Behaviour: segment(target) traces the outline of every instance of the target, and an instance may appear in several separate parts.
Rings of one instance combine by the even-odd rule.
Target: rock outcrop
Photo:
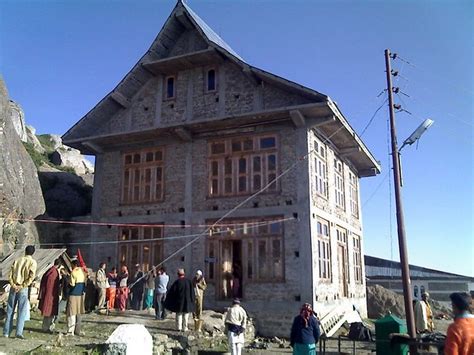
[[[31,158],[25,149],[17,133],[12,120],[18,118],[19,112],[12,105],[4,82],[0,78],[0,218],[0,254],[9,253],[14,247],[38,241],[38,234],[34,223],[21,220],[34,218],[44,213],[45,206],[36,168]]]

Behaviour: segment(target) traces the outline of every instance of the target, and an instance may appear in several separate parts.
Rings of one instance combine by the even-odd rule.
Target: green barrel
[[[398,344],[391,346],[390,343],[390,339],[389,335],[392,333],[401,333],[406,334],[407,332],[406,322],[398,317],[389,314],[375,322],[376,342],[376,355],[392,355],[407,354],[409,349],[408,345]]]

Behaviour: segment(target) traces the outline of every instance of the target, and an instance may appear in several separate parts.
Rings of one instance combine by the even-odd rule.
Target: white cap
[[[196,273],[196,275],[200,276],[204,275],[203,274],[201,270],[197,270]]]

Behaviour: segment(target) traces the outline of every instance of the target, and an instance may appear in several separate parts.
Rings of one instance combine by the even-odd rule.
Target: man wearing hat
[[[246,326],[247,320],[247,315],[245,310],[240,304],[240,299],[234,299],[231,306],[226,313],[225,322],[226,331],[227,331],[229,345],[232,355],[241,355],[244,344],[244,334]]]
[[[195,328],[196,331],[200,331],[202,326],[202,320],[201,320],[203,304],[204,291],[206,290],[207,286],[206,282],[204,278],[201,270],[197,270],[194,278],[193,279],[193,285],[195,296],[195,310],[194,314]]]
[[[434,332],[433,314],[430,305],[428,301],[429,300],[429,296],[428,292],[423,292],[421,296],[423,298],[415,303],[415,324],[417,333]]]
[[[471,308],[472,300],[469,294],[457,292],[450,295],[454,317],[454,323],[449,326],[445,343],[445,355],[467,355],[474,354],[474,316],[471,312]]]
[[[186,279],[184,269],[180,268],[177,272],[178,278],[172,285],[165,300],[165,308],[176,313],[176,325],[178,331],[188,331],[188,327],[189,313],[193,312],[195,296],[191,280]]]

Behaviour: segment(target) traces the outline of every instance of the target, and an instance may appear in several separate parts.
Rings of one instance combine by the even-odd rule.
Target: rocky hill
[[[17,245],[38,241],[38,234],[34,223],[24,221],[24,219],[35,218],[45,212],[45,205],[36,167],[23,145],[15,129],[14,118],[18,114],[8,97],[8,93],[4,82],[0,78],[0,218],[0,254],[6,254]]]
[[[60,136],[52,134],[36,135],[36,130],[26,124],[24,113],[20,105],[9,99],[4,82],[0,78],[0,256],[7,253],[15,247],[28,243],[41,241],[41,228],[37,228],[34,222],[26,222],[25,219],[34,219],[40,216],[47,219],[67,219],[90,214],[92,197],[92,190],[94,165],[77,150],[63,144]]]

